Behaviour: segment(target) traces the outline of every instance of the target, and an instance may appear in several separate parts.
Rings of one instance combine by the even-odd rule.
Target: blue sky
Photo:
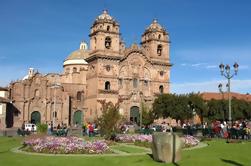
[[[251,93],[251,1],[247,0],[162,0],[126,0],[122,1],[114,0],[44,0],[0,0],[0,86],[5,86],[12,80],[16,80],[25,76],[29,67],[33,67],[37,69],[42,73],[55,72],[61,72],[64,59],[73,51],[77,49],[81,40],[89,41],[88,35],[90,31],[90,27],[97,16],[101,13],[103,9],[108,9],[109,13],[119,22],[122,36],[128,47],[134,42],[139,43],[141,35],[154,18],[157,18],[159,23],[166,28],[170,35],[171,43],[171,48],[170,55],[171,61],[174,65],[171,71],[171,91],[174,93],[181,93],[211,91],[218,92],[217,86],[220,82],[225,83],[226,81],[220,74],[218,66],[221,62],[232,66],[234,62],[238,62],[240,66],[238,75],[232,79],[232,88],[234,92]]]

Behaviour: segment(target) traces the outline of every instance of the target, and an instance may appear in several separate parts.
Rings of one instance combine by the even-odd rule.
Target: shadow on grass
[[[147,154],[148,156],[152,158],[152,161],[153,159],[154,161],[153,156],[152,154]],[[175,166],[179,166],[179,164],[175,163],[171,163]],[[159,162],[161,163],[163,162],[157,161],[155,162]]]
[[[223,159],[221,159],[223,162],[231,164],[234,166],[244,166],[244,165],[239,163],[235,161]]]

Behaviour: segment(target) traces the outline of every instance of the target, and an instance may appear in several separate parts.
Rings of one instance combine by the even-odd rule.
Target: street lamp
[[[218,86],[219,92],[220,92],[222,96],[222,100],[221,98],[222,102],[221,105],[222,103],[223,116],[223,120],[227,121],[226,120],[226,113],[224,107],[224,100],[223,102],[224,98],[224,92],[222,88],[224,86],[220,83]],[[228,88],[228,84],[226,84],[227,89]]]
[[[229,118],[230,126],[232,121],[231,110],[231,103],[230,88],[230,84],[231,86],[230,81],[232,77],[233,79],[234,75],[237,75],[239,65],[235,62],[233,66],[234,68],[234,74],[231,74],[230,70],[230,66],[228,64],[225,66],[221,63],[219,66],[222,77],[223,76],[228,79],[227,87],[229,108]],[[219,84],[218,89],[219,87],[220,92],[223,93],[222,88],[222,84]]]

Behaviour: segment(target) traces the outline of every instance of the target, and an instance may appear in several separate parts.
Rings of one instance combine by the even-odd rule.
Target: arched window
[[[162,52],[162,45],[158,45],[157,48],[157,54],[160,56]]]
[[[110,49],[111,47],[111,42],[112,42],[110,37],[106,37],[105,40],[105,48]]]
[[[144,84],[147,88],[148,84],[148,80],[144,80]]]
[[[119,85],[122,86],[123,82],[122,78],[119,78]]]
[[[110,83],[111,82],[107,81],[105,83],[105,90],[110,90]]]
[[[161,34],[159,34],[158,37],[158,39],[161,39]]]
[[[160,94],[163,94],[164,90],[164,88],[162,84],[161,86],[160,84],[159,89]]]
[[[107,26],[107,31],[110,31],[110,26]]]
[[[138,87],[138,81],[135,77],[133,80],[133,87],[136,88]]]
[[[57,111],[53,112],[53,117],[56,118],[57,116],[57,112],[55,112]]]
[[[35,91],[35,95],[34,93],[35,97],[39,97],[39,90],[37,88]]]
[[[164,71],[160,71],[160,76],[163,77],[164,75]]]
[[[69,68],[66,68],[65,74],[69,74],[70,70]]]
[[[77,100],[81,100],[82,96],[82,92],[78,91],[77,94]]]
[[[77,68],[75,67],[73,67],[73,73],[77,72]]]

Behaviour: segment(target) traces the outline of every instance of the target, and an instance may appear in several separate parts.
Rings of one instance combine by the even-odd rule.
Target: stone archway
[[[31,114],[31,123],[36,124],[42,123],[41,122],[41,116],[40,112],[36,111],[33,111]]]
[[[78,125],[82,125],[83,121],[82,123],[83,118],[83,114],[82,111],[78,110],[79,111],[74,112],[73,119],[73,124],[76,125],[74,124]]]
[[[139,124],[140,122],[140,116],[139,107],[137,106],[132,106],[130,109],[130,120],[131,122]]]

